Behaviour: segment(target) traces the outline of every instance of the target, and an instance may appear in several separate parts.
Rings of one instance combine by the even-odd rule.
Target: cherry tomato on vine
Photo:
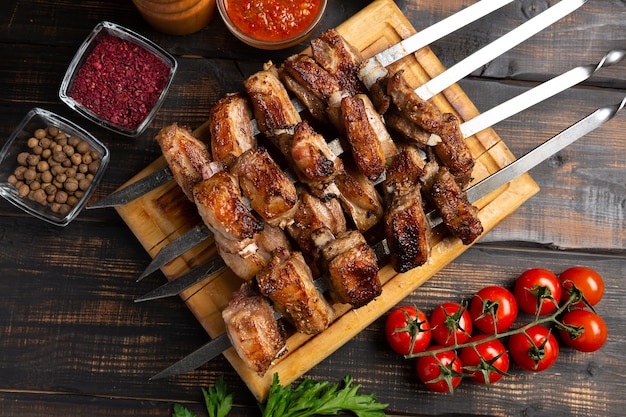
[[[461,344],[467,341],[471,337],[472,329],[472,320],[468,310],[465,306],[454,302],[445,302],[434,309],[430,317],[430,321],[432,337],[438,344],[445,346],[451,346],[455,344]]]
[[[471,338],[468,342],[480,342],[474,346],[467,346],[462,348],[459,353],[464,370],[471,380],[482,384],[489,385],[494,383],[502,378],[507,372],[509,368],[509,357],[506,348],[500,340],[496,339],[487,341],[479,343],[491,335],[481,334]]]
[[[590,306],[594,306],[600,301],[603,296],[605,287],[603,278],[593,269],[584,267],[571,267],[562,272],[559,276],[560,281],[563,289],[561,302],[566,302],[574,288],[578,291],[582,292],[584,299]],[[584,308],[585,304],[582,300],[572,304],[576,307]]]
[[[573,310],[566,313],[561,320],[562,324],[572,327],[572,331],[564,330],[559,331],[561,338],[565,344],[579,351],[586,352],[592,352],[601,348],[607,340],[608,334],[606,323],[600,316],[589,310]]]
[[[472,318],[474,327],[487,334],[501,333],[509,329],[516,319],[518,314],[518,304],[513,294],[505,288],[498,286],[489,286],[481,289],[473,296],[470,302],[469,311]]]
[[[550,330],[541,325],[535,325],[523,332],[514,334],[509,339],[509,352],[512,359],[523,369],[534,372],[539,372],[547,369],[552,366],[558,357],[559,352],[559,348],[557,340]]]
[[[454,350],[447,350],[436,354],[419,357],[416,362],[416,368],[418,377],[429,390],[436,392],[451,392],[461,383],[463,366],[462,362]],[[443,346],[435,345],[428,348],[427,351],[435,350],[443,348]]]
[[[427,348],[431,340],[430,326],[426,315],[420,310],[412,306],[400,306],[393,310],[387,317],[385,325],[385,334],[388,342],[391,348],[398,353],[404,355],[421,352]]]
[[[559,279],[555,274],[548,270],[540,268],[534,268],[524,271],[516,280],[513,292],[518,303],[519,309],[529,314],[533,314],[545,315],[555,310],[561,298],[562,289]]]

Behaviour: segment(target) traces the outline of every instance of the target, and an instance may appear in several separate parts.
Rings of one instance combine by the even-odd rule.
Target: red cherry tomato
[[[532,268],[524,272],[517,278],[514,289],[514,294],[518,303],[519,309],[529,314],[535,314],[544,315],[548,314],[556,309],[561,297],[562,288],[559,280],[553,272],[540,268]]]
[[[605,287],[603,278],[594,270],[584,267],[572,267],[562,272],[559,276],[563,290],[561,302],[565,302],[573,291],[581,291],[584,301],[573,302],[573,306],[581,308],[585,307],[585,300],[590,306],[594,306],[600,301],[603,296]]]
[[[465,371],[471,380],[482,384],[489,385],[499,380],[505,375],[509,368],[509,356],[505,347],[500,340],[496,339],[480,343],[474,347],[470,346],[462,348],[459,353]],[[478,342],[490,336],[486,334],[481,334],[471,338],[468,342]]]
[[[487,334],[501,333],[509,329],[516,319],[518,314],[518,304],[513,294],[508,290],[499,286],[488,286],[480,290],[473,296],[469,307],[469,311],[473,321],[474,327]]]
[[[432,355],[419,357],[416,362],[416,368],[418,377],[429,390],[437,392],[452,392],[460,384],[463,366],[461,361],[454,350],[449,350]],[[434,345],[427,349],[427,351],[439,349],[444,347],[439,345]]]
[[[435,308],[431,314],[430,319],[430,323],[432,331],[432,338],[439,344],[445,346],[451,346],[455,344],[461,344],[467,341],[471,337],[472,329],[472,322],[470,314],[466,307],[458,303],[450,302],[446,302]]]
[[[562,324],[572,327],[571,331],[563,330],[559,331],[561,338],[565,344],[579,351],[586,352],[592,352],[601,348],[607,340],[608,332],[605,321],[598,315],[588,310],[573,310],[566,313],[561,320]]]
[[[431,340],[430,326],[426,315],[420,310],[412,306],[401,306],[393,310],[387,317],[385,325],[385,332],[387,340],[391,348],[398,353],[403,355],[407,355],[424,351],[428,346]]]
[[[549,329],[541,325],[536,325],[531,327],[524,332],[512,335],[509,339],[509,352],[512,359],[523,369],[534,372],[539,372],[547,369],[555,363],[559,353],[559,347],[556,339]]]

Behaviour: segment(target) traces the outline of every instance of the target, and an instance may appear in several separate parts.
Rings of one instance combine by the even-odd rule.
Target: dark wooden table
[[[236,395],[232,415],[259,415],[255,399],[222,356],[192,373],[152,382],[148,378],[209,340],[195,318],[178,298],[138,304],[132,300],[166,281],[160,272],[137,284],[135,280],[151,259],[113,209],[85,211],[66,228],[57,228],[31,218],[3,200],[0,204],[0,416],[128,415],[170,416],[172,404],[179,401],[203,416],[200,387],[212,385],[221,374]],[[379,401],[389,403],[388,415],[622,416],[626,405],[626,324],[626,291],[623,284],[626,266],[626,112],[531,171],[542,191],[404,301],[429,311],[442,301],[457,301],[490,284],[510,286],[516,276],[528,267],[543,267],[558,272],[579,263],[596,269],[606,280],[606,295],[597,309],[610,327],[607,344],[596,353],[580,353],[564,347],[556,364],[544,373],[532,374],[513,366],[509,376],[489,389],[470,383],[461,384],[453,397],[429,392],[416,379],[413,363],[392,353],[383,338],[384,316],[307,374],[312,379],[337,382],[350,373],[365,392],[376,392]],[[83,125],[109,146],[113,159],[93,200],[106,196],[160,155],[153,138],[159,128],[176,121],[196,127],[205,122],[210,104],[228,92],[241,90],[241,82],[270,58],[278,62],[304,46],[272,53],[245,47],[230,35],[218,17],[202,32],[182,37],[167,36],[150,29],[129,0],[81,1],[8,0],[0,6],[0,146],[34,105],[52,110]],[[101,20],[114,21],[142,33],[176,55],[181,69],[163,108],[150,128],[136,140],[117,136],[80,118],[59,101],[57,91],[67,65],[89,31]],[[597,62],[610,48],[626,48],[626,3],[622,0],[591,0],[578,11],[472,74],[459,84],[481,112],[573,66]],[[497,125],[495,130],[518,156],[601,106],[620,102],[626,93],[626,63],[601,71],[585,83]],[[518,0],[489,17],[431,45],[446,67],[451,65],[557,1]],[[422,0],[396,2],[418,31],[475,1],[471,0]],[[335,26],[369,3],[365,1],[331,2],[321,29]]]

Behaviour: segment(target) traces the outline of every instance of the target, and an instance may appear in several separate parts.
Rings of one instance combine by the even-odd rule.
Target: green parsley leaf
[[[233,398],[233,393],[229,393],[223,379],[223,376],[220,376],[214,387],[210,387],[207,389],[202,388],[202,392],[205,400],[206,407],[210,417],[226,417],[230,412],[232,408]]]
[[[173,412],[172,417],[196,417],[196,415],[191,411],[183,406],[179,404],[174,404],[173,407]]]
[[[310,379],[305,379],[293,389],[291,385],[284,386],[280,385],[278,375],[275,374],[265,406],[260,404],[263,417],[307,417],[315,415],[335,415],[345,412],[352,412],[358,417],[385,417],[383,410],[389,405],[377,402],[373,394],[365,395],[356,393],[362,386],[352,384],[352,377],[348,375],[343,380],[343,388],[339,388],[339,384],[331,384],[327,382],[318,383]]]

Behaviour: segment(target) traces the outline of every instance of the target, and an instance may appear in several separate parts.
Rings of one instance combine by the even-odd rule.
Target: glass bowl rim
[[[222,18],[222,20],[230,32],[241,41],[251,46],[262,49],[273,50],[283,49],[294,45],[300,41],[308,37],[315,29],[319,25],[325,14],[328,2],[328,0],[321,0],[320,10],[316,17],[312,22],[305,30],[291,38],[274,42],[258,40],[242,32],[231,20],[227,12],[225,2],[229,0],[217,0],[217,5],[218,11]]]
[[[57,226],[66,227],[83,210],[91,196],[103,177],[110,160],[110,150],[105,145],[85,129],[73,122],[51,111],[38,107],[34,107],[26,114],[0,151],[0,168],[10,164],[17,167],[17,161],[11,162],[7,159],[21,134],[26,133],[28,125],[36,118],[40,118],[46,126],[52,125],[56,126],[66,134],[74,134],[89,143],[90,148],[99,153],[100,165],[89,187],[79,201],[68,214],[62,217],[51,212],[48,208],[33,202],[27,202],[27,198],[18,195],[14,185],[8,183],[7,178],[0,178],[0,195],[16,207],[37,218]],[[26,142],[23,147],[26,149]]]
[[[75,111],[96,124],[116,133],[131,137],[136,137],[142,134],[154,118],[165,100],[178,68],[178,64],[175,58],[167,51],[149,39],[121,25],[108,21],[101,21],[96,25],[77,50],[66,71],[60,86],[58,95],[62,102]],[[168,77],[159,97],[150,112],[134,130],[115,125],[76,101],[70,94],[71,87],[79,70],[87,58],[89,53],[94,49],[100,40],[102,32],[134,43],[156,56],[169,67]]]

